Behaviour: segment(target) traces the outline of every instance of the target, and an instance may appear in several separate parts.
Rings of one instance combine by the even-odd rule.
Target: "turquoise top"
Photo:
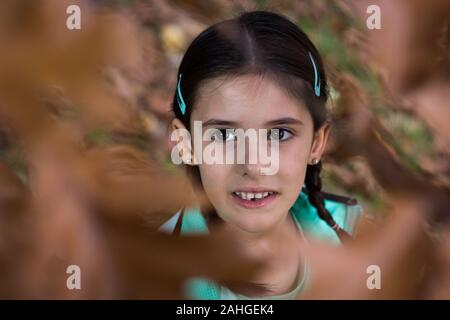
[[[291,291],[282,295],[258,297],[249,297],[233,292],[227,288],[205,278],[191,278],[186,283],[186,293],[189,298],[196,299],[228,299],[232,300],[239,299],[294,299],[300,294],[304,292],[308,285],[309,270],[307,260],[304,263],[303,275],[296,287]],[[323,241],[335,245],[339,245],[340,241],[333,229],[326,224],[326,222],[319,218],[316,208],[309,201],[306,193],[302,191],[291,208],[290,212],[294,219],[300,232],[308,239],[319,241]],[[362,213],[362,209],[360,205],[356,204],[351,205],[325,198],[325,206],[339,226],[350,234],[353,234],[355,226]],[[181,227],[181,234],[208,234],[209,232],[205,218],[201,213],[198,207],[185,209]],[[158,229],[163,232],[173,232],[181,210],[180,210]]]

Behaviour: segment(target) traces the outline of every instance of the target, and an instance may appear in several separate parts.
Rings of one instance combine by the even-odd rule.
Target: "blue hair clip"
[[[320,95],[320,81],[318,71],[315,62],[311,53],[312,52],[308,52],[309,54],[310,59],[312,63],[314,70],[314,78],[315,76],[314,85],[314,89],[315,95],[319,97]]]
[[[177,87],[177,101],[182,114],[184,115],[186,111],[186,105],[182,96],[181,91],[180,85],[181,81],[181,78],[182,74],[180,74],[179,77],[179,79]]]

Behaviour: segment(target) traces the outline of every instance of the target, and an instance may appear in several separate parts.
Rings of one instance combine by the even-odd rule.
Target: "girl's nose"
[[[238,168],[239,171],[242,176],[246,175],[249,177],[256,177],[260,176],[262,171],[263,165],[260,161],[257,151],[255,155],[251,155],[249,150],[247,147],[246,151],[245,158],[245,163],[239,164],[237,164]]]
[[[250,164],[246,163],[246,164],[237,165],[241,167],[240,170],[241,175],[243,176],[247,176],[250,178],[255,178],[261,175],[261,170],[262,166],[259,164]]]

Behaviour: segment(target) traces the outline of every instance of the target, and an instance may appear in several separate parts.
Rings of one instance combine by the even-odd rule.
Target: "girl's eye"
[[[215,129],[213,134],[211,135],[211,139],[212,141],[221,142],[226,142],[231,141],[235,139],[235,134],[233,129]]]
[[[292,137],[293,135],[289,130],[282,128],[278,128],[274,129],[271,129],[268,134],[268,139],[271,140],[276,140],[283,141],[288,139]]]

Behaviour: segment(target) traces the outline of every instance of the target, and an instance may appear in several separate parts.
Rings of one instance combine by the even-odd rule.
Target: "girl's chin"
[[[271,230],[276,223],[276,222],[271,219],[269,220],[271,221],[266,221],[266,219],[261,219],[261,217],[257,217],[259,218],[247,219],[237,219],[233,221],[229,221],[229,223],[233,224],[235,226],[241,231],[248,233],[255,234],[263,234]]]

